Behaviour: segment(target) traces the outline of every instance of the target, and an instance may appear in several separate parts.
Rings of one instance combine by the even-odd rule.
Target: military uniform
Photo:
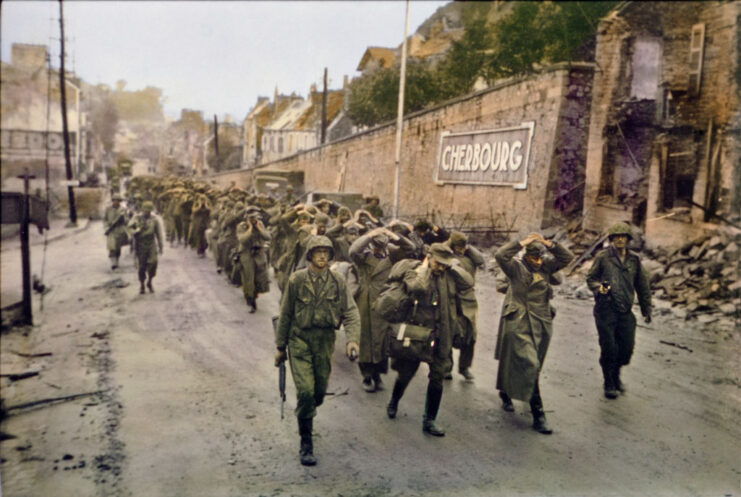
[[[130,223],[130,228],[136,241],[135,248],[135,256],[137,260],[138,270],[138,275],[140,283],[140,293],[144,293],[145,279],[150,292],[154,292],[152,282],[157,270],[158,260],[157,252],[163,252],[163,241],[162,228],[158,219],[151,215],[140,214]],[[151,212],[153,207],[151,202],[145,202],[143,208],[143,212]]]
[[[296,413],[301,437],[302,464],[314,464],[312,440],[312,421],[316,414],[316,410],[323,402],[327,390],[335,341],[335,330],[344,325],[349,347],[352,342],[357,343],[360,332],[360,320],[357,307],[342,275],[328,268],[317,273],[312,266],[293,273],[289,278],[282,297],[276,335],[276,346],[280,354],[287,350],[297,397]],[[309,247],[308,256],[311,257],[313,249],[325,247],[331,248],[331,243],[326,237],[316,236]],[[285,356],[275,361],[280,362]]]
[[[269,285],[268,264],[265,243],[270,241],[271,236],[267,229],[261,226],[251,224],[250,219],[237,225],[237,237],[239,244],[241,279],[243,292],[247,305],[251,308],[250,313],[257,309],[256,301],[258,293],[265,293],[269,291]],[[251,217],[258,214],[254,210],[247,214]]]
[[[119,264],[119,259],[121,251],[121,247],[128,242],[127,229],[127,212],[125,208],[119,205],[118,208],[112,205],[106,208],[103,219],[104,228],[105,228],[107,248],[112,269],[116,269]],[[113,197],[120,200],[120,196]]]
[[[460,295],[461,307],[461,318],[460,329],[461,335],[454,337],[454,346],[460,349],[458,368],[459,373],[469,380],[474,379],[470,369],[472,365],[477,337],[477,318],[478,306],[475,291],[473,287]],[[475,281],[476,269],[485,267],[485,261],[483,255],[474,247],[467,245],[467,239],[463,233],[453,232],[447,243],[454,252],[454,256],[458,261],[461,267],[469,273]],[[454,245],[462,245],[465,249],[464,253],[460,254],[455,250]]]
[[[642,267],[639,256],[626,248],[625,256],[622,260],[617,250],[613,245],[596,255],[587,277],[587,284],[595,296],[595,304],[593,312],[599,337],[599,343],[601,351],[599,361],[603,372],[605,395],[609,398],[615,398],[618,391],[623,391],[623,386],[620,377],[620,369],[629,363],[634,349],[636,320],[632,310],[636,293],[642,315],[650,321],[651,311],[651,300],[650,285],[646,274]],[[610,229],[610,238],[622,234],[632,238],[629,227],[624,223],[619,223]],[[600,285],[604,282],[609,284],[609,292],[604,295],[599,292]]]
[[[473,287],[473,277],[455,263],[451,249],[443,244],[434,244],[430,249],[430,258],[445,266],[441,272],[434,271],[423,263],[406,272],[403,279],[406,288],[416,301],[415,310],[410,319],[414,324],[435,329],[435,343],[433,351],[433,359],[429,366],[428,384],[423,421],[423,432],[442,437],[445,432],[434,424],[442,398],[444,377],[449,368],[452,348],[452,337],[458,333],[459,320],[460,294]],[[387,410],[388,418],[395,418],[401,397],[420,365],[420,360],[394,358],[391,362],[391,366],[398,374]]]
[[[539,389],[539,377],[547,352],[552,334],[552,320],[554,315],[550,302],[553,293],[549,281],[551,275],[564,267],[573,259],[573,254],[566,248],[555,242],[548,249],[554,257],[545,259],[537,270],[523,260],[513,259],[523,246],[516,239],[499,248],[495,254],[495,259],[509,280],[509,284],[503,305],[495,357],[499,362],[496,386],[506,405],[511,405],[511,398],[530,402],[535,429],[543,433],[550,433],[550,429],[546,427],[542,401]],[[546,249],[539,244],[525,250],[535,249],[541,255]]]

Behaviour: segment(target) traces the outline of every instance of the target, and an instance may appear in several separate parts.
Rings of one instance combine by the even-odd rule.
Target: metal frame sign
[[[460,133],[442,132],[440,140],[434,179],[437,184],[451,183],[477,185],[510,186],[516,189],[523,189],[527,188],[529,158],[535,122],[524,122],[520,126],[489,130]]]

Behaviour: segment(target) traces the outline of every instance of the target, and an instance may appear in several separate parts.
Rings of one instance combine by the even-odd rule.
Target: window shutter
[[[703,57],[705,26],[703,22],[692,26],[690,45],[689,78],[688,92],[690,96],[695,96],[699,95],[701,82]]]

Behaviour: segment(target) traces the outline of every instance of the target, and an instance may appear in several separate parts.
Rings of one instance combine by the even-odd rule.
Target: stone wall
[[[541,228],[564,220],[566,215],[580,213],[591,92],[592,66],[587,64],[554,66],[532,77],[503,81],[491,88],[406,117],[403,126],[399,204],[399,217],[407,219],[427,216],[444,225],[472,231],[485,228],[504,231],[518,231]],[[351,192],[378,195],[385,213],[390,217],[393,203],[395,175],[395,125],[390,123],[265,165],[268,170],[304,170],[306,191],[319,190]],[[535,122],[528,168],[528,183],[526,189],[516,190],[509,186],[495,186],[452,184],[438,185],[433,181],[441,132],[465,132],[517,126],[524,122]],[[233,181],[239,186],[250,185],[250,171],[220,174],[211,178],[223,187]]]

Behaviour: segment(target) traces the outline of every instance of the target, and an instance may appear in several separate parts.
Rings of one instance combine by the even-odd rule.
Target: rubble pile
[[[703,236],[686,244],[668,255],[659,255],[655,260],[660,266],[651,272],[651,284],[656,296],[670,300],[675,304],[681,304],[690,315],[695,314],[720,313],[726,315],[736,315],[741,307],[741,280],[739,276],[739,263],[741,236],[733,236],[723,232],[718,232],[711,235]],[[709,316],[698,320],[709,323]]]

